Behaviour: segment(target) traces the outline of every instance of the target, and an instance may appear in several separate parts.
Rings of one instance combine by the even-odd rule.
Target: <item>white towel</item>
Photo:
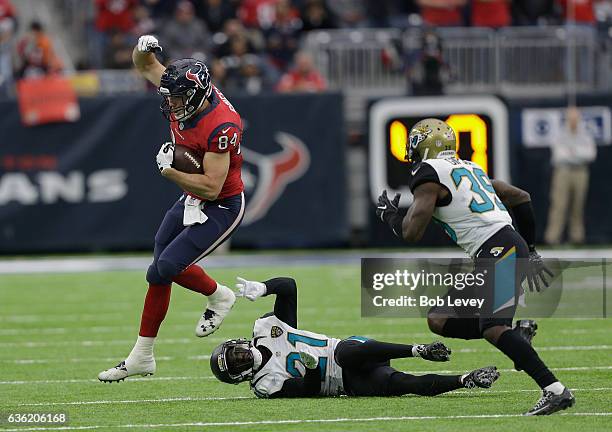
[[[208,218],[206,214],[201,210],[202,206],[202,201],[199,199],[191,196],[187,196],[184,205],[183,226],[190,226],[198,223],[202,223],[206,222]]]

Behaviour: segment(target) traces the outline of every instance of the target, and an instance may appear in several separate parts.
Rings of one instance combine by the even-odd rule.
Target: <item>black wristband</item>
[[[398,211],[399,212],[389,212],[384,214],[383,217],[384,221],[386,222],[393,232],[398,238],[403,238],[402,229],[402,223],[405,215]]]
[[[531,201],[519,204],[512,208],[515,219],[516,226],[521,236],[523,237],[527,244],[530,252],[535,251],[535,215]]]

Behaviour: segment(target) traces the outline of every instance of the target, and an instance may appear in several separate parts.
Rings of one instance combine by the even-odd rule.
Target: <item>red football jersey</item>
[[[241,193],[244,188],[241,176],[242,157],[240,147],[242,136],[242,121],[240,116],[233,106],[214,85],[211,95],[212,103],[202,112],[187,120],[171,123],[171,131],[173,142],[178,145],[186,146],[195,150],[203,157],[206,152],[212,152],[219,153],[230,152],[230,162],[228,174],[217,200]],[[189,195],[197,196],[188,192]]]

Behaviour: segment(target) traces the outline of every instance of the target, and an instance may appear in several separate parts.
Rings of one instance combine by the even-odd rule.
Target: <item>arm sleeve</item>
[[[512,214],[513,214],[517,230],[526,242],[530,251],[535,251],[535,216],[531,200],[517,205],[511,208]]]
[[[218,153],[224,153],[229,151],[238,146],[240,143],[242,132],[240,128],[237,124],[228,122],[220,125],[213,130],[208,139],[206,151]]]
[[[283,386],[281,390],[270,395],[271,398],[311,397],[320,394],[321,384],[321,378],[320,367],[318,366],[314,369],[306,369],[305,377],[287,379],[283,384]]]
[[[266,286],[266,292],[265,296],[272,294],[276,295],[276,298],[274,306],[274,315],[279,319],[292,327],[297,328],[297,288],[294,278],[276,278],[263,282]]]

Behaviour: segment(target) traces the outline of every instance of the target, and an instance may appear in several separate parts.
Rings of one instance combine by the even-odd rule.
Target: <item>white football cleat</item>
[[[156,370],[156,362],[152,356],[150,359],[139,362],[132,362],[127,359],[121,362],[116,366],[110,369],[100,372],[98,376],[98,379],[103,382],[116,382],[123,381],[125,378],[136,375],[144,376],[153,375]]]
[[[229,313],[237,299],[233,291],[227,287],[219,284],[216,290],[212,295],[208,296],[208,305],[202,316],[199,320],[195,330],[196,337],[205,337],[215,332],[220,326],[224,319]]]

